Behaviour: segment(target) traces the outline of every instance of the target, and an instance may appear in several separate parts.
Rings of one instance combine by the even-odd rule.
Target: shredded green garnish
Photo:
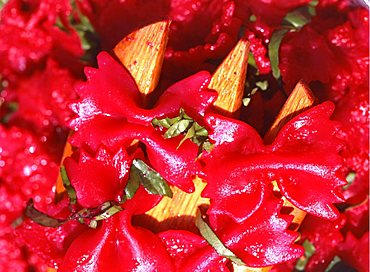
[[[220,256],[227,258],[236,264],[240,266],[245,266],[246,264],[229,249],[227,248],[217,236],[211,228],[203,219],[199,211],[198,212],[195,223],[197,228],[199,229],[200,233],[205,240],[211,245]]]
[[[168,118],[158,119],[156,118],[152,120],[152,125],[155,127],[162,127],[168,130],[163,134],[166,139],[175,137],[180,135],[180,134],[185,136],[180,142],[177,148],[178,148],[188,139],[190,140],[199,146],[199,154],[203,152],[203,150],[209,151],[212,149],[212,145],[209,141],[208,136],[208,132],[205,127],[201,126],[197,122],[187,115],[183,109],[180,109],[179,116],[172,118]]]

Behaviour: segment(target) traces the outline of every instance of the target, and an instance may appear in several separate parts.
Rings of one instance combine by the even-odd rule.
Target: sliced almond
[[[246,75],[247,71],[249,48],[249,42],[245,40],[240,40],[214,73],[210,82],[208,88],[216,90],[218,94],[218,97],[214,104],[224,115],[231,115],[238,111],[242,104],[242,100],[244,93]]]
[[[154,90],[158,83],[160,75],[169,33],[169,29],[170,21],[161,21],[142,28],[130,34],[124,38],[117,44],[113,50],[115,54],[121,62],[128,70],[137,83],[140,92],[144,99]]]

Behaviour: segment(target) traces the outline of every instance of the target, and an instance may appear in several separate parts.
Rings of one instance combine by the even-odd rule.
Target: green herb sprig
[[[75,206],[77,203],[77,194],[70,181],[64,165],[60,169],[60,173],[62,178],[63,184],[66,189],[69,199],[69,206],[71,211],[75,211],[66,219],[59,219],[49,215],[35,208],[33,199],[29,200],[25,210],[25,216],[38,224],[43,226],[56,228],[71,220],[75,220],[91,228],[96,228],[99,221],[105,220],[118,213],[123,210],[122,206],[128,198],[132,200],[141,183],[149,193],[164,196],[172,197],[173,193],[171,189],[163,177],[157,172],[141,160],[135,159],[130,169],[130,175],[120,201],[106,201],[97,207],[89,208],[84,208],[76,211]]]
[[[136,158],[131,166],[129,179],[125,188],[125,192],[127,199],[131,199],[134,195],[138,189],[140,184],[141,184],[152,194],[158,195],[165,196],[172,198],[173,194],[171,189],[164,178],[160,174],[150,167],[144,162]]]
[[[199,210],[196,217],[196,219],[195,224],[203,238],[212,246],[219,255],[226,258],[230,260],[234,263],[239,266],[246,266],[246,264],[229,249],[227,248],[217,236],[208,224],[204,221],[200,212]]]
[[[210,142],[208,136],[208,132],[205,127],[198,124],[198,123],[185,113],[184,109],[180,109],[179,116],[172,118],[167,117],[162,119],[158,119],[156,118],[152,120],[152,125],[155,127],[161,127],[167,129],[163,136],[166,140],[167,139],[179,136],[180,134],[184,135],[177,148],[178,148],[188,139],[199,146],[198,155],[204,151],[210,151],[213,145]]]

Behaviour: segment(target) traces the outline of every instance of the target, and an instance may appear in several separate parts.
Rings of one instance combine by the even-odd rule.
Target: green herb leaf
[[[283,22],[285,22],[287,25],[291,25],[292,26],[296,29],[302,28],[305,25],[310,22],[310,18],[305,16],[300,10],[293,10],[295,11],[290,12],[284,17]]]
[[[135,159],[131,167],[130,171],[129,182],[133,182],[131,181],[137,179],[150,193],[165,196],[172,197],[173,193],[171,189],[167,183],[160,174],[150,167],[144,162],[138,159]]]
[[[258,75],[258,69],[254,56],[252,52],[249,52],[248,59],[248,64],[255,68],[257,71],[256,70],[256,75]]]
[[[266,80],[262,81],[257,81],[255,84],[260,90],[265,91],[268,89],[269,85],[268,81]]]
[[[40,225],[47,227],[51,227],[56,228],[64,224],[67,220],[62,220],[54,218],[38,210],[34,207],[34,203],[32,199],[30,199],[27,204],[25,211],[25,215],[33,221]]]
[[[312,17],[316,15],[316,11],[315,9],[319,1],[315,0],[310,2],[307,6],[297,8],[297,9],[290,12],[286,14],[286,15],[283,19],[282,24],[283,28],[280,29],[273,32],[268,47],[270,61],[271,65],[272,73],[275,79],[280,79],[279,58],[279,51],[282,40],[287,32],[292,31],[297,31],[310,22]]]
[[[243,98],[242,102],[245,107],[248,106],[251,100],[251,98],[249,97],[245,97],[247,98]]]
[[[68,177],[66,170],[64,166],[61,166],[60,171],[61,177],[63,182],[63,186],[64,186],[67,192],[68,196],[70,200],[70,204],[75,205],[77,201],[77,197],[76,192],[71,183]]]
[[[283,38],[288,31],[288,29],[279,29],[281,30],[274,31],[271,37],[270,42],[268,46],[268,53],[270,60],[272,72],[274,78],[279,79],[280,78],[279,59],[279,53],[280,45],[282,41]]]
[[[291,12],[287,13],[283,20],[283,25],[291,26],[294,30],[298,30],[300,29],[308,23],[310,22],[312,17],[316,15],[316,6],[318,5],[318,1],[314,0],[307,4],[306,6],[300,7],[296,9]]]
[[[348,184],[347,184],[341,188],[343,188],[343,190],[347,190],[351,185],[354,181],[356,177],[356,172],[349,172],[346,177],[346,180]]]
[[[132,174],[130,171],[130,176],[128,181],[127,182],[125,189],[125,194],[127,199],[132,199],[137,191],[140,185],[140,179],[141,178],[134,176],[138,174],[134,172]],[[132,170],[133,166],[132,168],[131,166],[131,172]],[[134,171],[136,171],[135,169]]]
[[[95,215],[91,221],[90,220],[89,227],[92,228],[96,228],[97,226],[97,222],[103,220],[107,219],[111,217],[124,209],[121,207],[117,205],[112,205],[106,209],[100,214],[96,216]]]
[[[176,118],[170,118],[158,119],[156,118],[152,120],[152,125],[155,127],[163,127],[168,129],[169,128],[175,123],[179,121],[182,118],[178,117],[174,117]]]
[[[308,9],[307,7],[308,13],[309,13],[311,17],[316,16],[316,6],[318,5],[319,1],[320,0],[312,0],[308,5]]]
[[[175,137],[181,134],[185,136],[180,142],[177,148],[178,148],[188,139],[196,144],[201,147],[206,146],[210,151],[210,144],[208,137],[208,132],[205,128],[201,126],[185,113],[184,109],[180,109],[179,116],[172,118],[168,118],[158,119],[156,118],[152,120],[152,125],[155,127],[162,127],[167,129],[164,135],[166,139]],[[200,148],[199,155],[202,151],[207,149]],[[207,145],[203,143],[208,142]]]
[[[249,21],[252,22],[256,22],[257,19],[256,15],[252,14],[251,16],[250,14]]]
[[[108,201],[103,203],[97,207],[89,208],[84,208],[70,215],[67,219],[63,220],[57,219],[46,214],[38,210],[34,207],[34,203],[31,198],[28,203],[25,211],[25,215],[32,220],[38,224],[43,226],[50,227],[58,227],[70,220],[75,220],[82,224],[84,224],[91,228],[96,228],[99,221],[107,219],[112,216],[121,211],[122,211],[122,207],[119,205],[123,202]]]
[[[332,269],[333,269],[335,265],[341,262],[341,258],[337,256],[336,255],[325,270],[325,272],[330,272],[331,270]]]
[[[177,150],[187,139],[191,140],[194,137],[196,132],[195,129],[195,124],[197,123],[193,123],[193,124],[187,131],[185,135],[177,147]]]
[[[0,9],[4,7],[3,6],[9,1],[7,0],[0,0]]]
[[[94,217],[93,219],[96,221],[104,220],[109,218],[119,212],[123,210],[122,207],[121,207],[117,205],[112,205],[114,206],[111,206],[102,213]]]
[[[298,271],[304,271],[307,264],[309,260],[315,252],[315,248],[313,244],[307,240],[305,240],[302,244],[305,250],[304,256],[300,257],[297,262],[295,268]]]
[[[245,266],[246,264],[239,258],[229,249],[226,247],[213,231],[203,219],[199,211],[198,210],[198,214],[197,214],[195,223],[200,232],[200,233],[205,240],[213,247],[220,256],[225,257],[229,259],[236,264],[240,266]]]
[[[184,119],[175,123],[168,129],[164,135],[164,139],[165,137],[166,139],[175,137],[187,131],[191,122],[190,120]]]
[[[208,152],[210,152],[213,148],[213,144],[209,142],[208,138],[206,141],[202,142],[203,143],[199,146],[200,150],[198,153],[201,154],[202,151],[205,150]]]
[[[86,225],[91,228],[96,228],[99,221],[107,219],[119,212],[123,210],[121,206],[120,207],[121,202],[112,201],[108,201],[103,203],[97,207],[91,208],[85,208],[73,214],[69,217],[69,220],[76,220],[82,224]]]

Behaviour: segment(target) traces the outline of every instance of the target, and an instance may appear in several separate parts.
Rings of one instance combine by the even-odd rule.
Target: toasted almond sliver
[[[117,44],[113,50],[116,56],[132,75],[136,82],[144,100],[155,88],[157,86],[161,72],[161,69],[168,39],[170,21],[161,21],[142,28],[133,32],[124,38]]]
[[[249,42],[245,40],[240,40],[218,68],[213,75],[209,84],[208,88],[216,90],[218,94],[218,97],[214,104],[224,115],[232,115],[240,109],[244,93],[245,83],[247,70],[249,49]]]

